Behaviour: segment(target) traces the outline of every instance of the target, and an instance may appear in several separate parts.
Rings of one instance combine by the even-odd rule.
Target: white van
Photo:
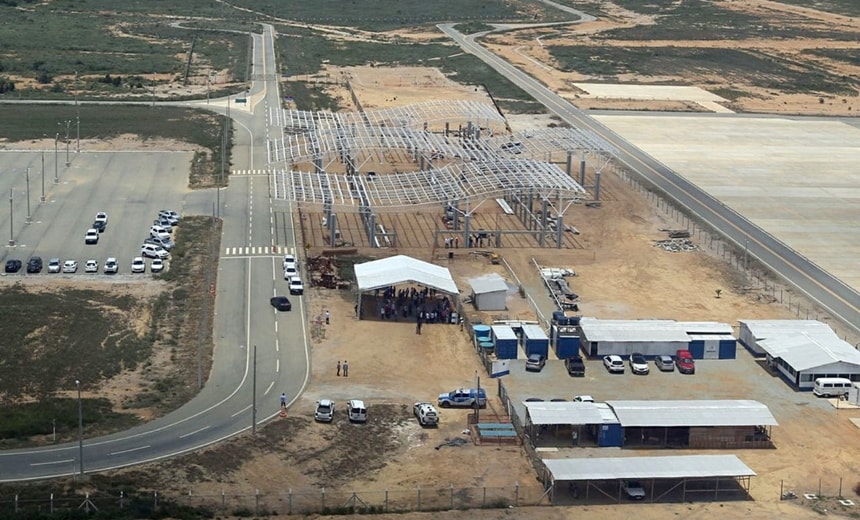
[[[348,417],[351,422],[366,422],[367,418],[367,409],[363,401],[359,400],[349,400],[347,404],[347,409]]]
[[[852,385],[852,381],[845,378],[819,378],[814,381],[813,393],[820,397],[833,397],[847,395]]]

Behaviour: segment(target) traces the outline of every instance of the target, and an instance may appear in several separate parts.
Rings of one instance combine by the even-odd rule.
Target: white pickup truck
[[[414,414],[422,426],[438,426],[439,418],[438,412],[432,404],[427,402],[419,402],[414,404],[413,409]]]

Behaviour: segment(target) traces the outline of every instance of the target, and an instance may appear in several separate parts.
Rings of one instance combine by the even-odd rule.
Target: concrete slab
[[[860,289],[860,170],[860,129],[843,121],[806,118],[680,115],[601,115],[594,115],[601,122],[788,245],[856,289]]]
[[[574,83],[576,87],[588,93],[582,97],[646,100],[671,100],[701,102],[727,102],[726,99],[698,87],[688,86],[656,85],[604,84],[580,83]]]

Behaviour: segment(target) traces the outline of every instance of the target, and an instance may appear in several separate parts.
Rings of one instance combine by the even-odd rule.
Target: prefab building
[[[828,325],[815,320],[739,320],[739,330],[738,339],[742,345],[755,355],[762,357],[766,356],[766,351],[759,345],[760,341],[780,336],[793,335],[801,332],[825,339],[838,337]]]
[[[701,334],[690,334],[690,343],[688,349],[694,359],[736,359],[737,341],[733,335]]]
[[[495,354],[498,359],[517,359],[518,355],[518,347],[519,339],[511,326],[495,325],[492,328],[492,335],[495,345]]]
[[[821,334],[811,334],[801,331],[790,336],[784,335],[758,341],[757,345],[765,351],[767,364],[792,386],[800,390],[812,390],[816,378],[835,377],[850,379],[852,381],[860,381],[860,353],[850,344],[835,336],[831,337]]]
[[[579,352],[580,343],[579,328],[575,326],[553,324],[551,328],[551,343],[556,355],[559,359],[563,359],[577,355]]]
[[[549,338],[541,327],[537,325],[526,324],[522,328],[522,338],[523,348],[527,356],[536,353],[548,358],[549,342]]]
[[[601,357],[607,355],[628,356],[636,351],[649,357],[661,355],[674,355],[678,349],[687,349],[690,341],[688,334],[673,320],[602,320],[584,317],[580,321],[581,336],[580,341],[582,348],[588,357]]]
[[[485,276],[468,280],[472,290],[471,298],[474,304],[477,309],[483,311],[502,310],[506,310],[507,284],[504,278],[497,274],[492,273]]]

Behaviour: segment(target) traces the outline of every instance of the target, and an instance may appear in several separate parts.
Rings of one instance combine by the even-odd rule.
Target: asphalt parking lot
[[[633,375],[625,358],[626,369],[624,374],[609,374],[600,359],[586,359],[586,377],[569,377],[562,360],[549,359],[541,373],[525,372],[525,359],[511,360],[510,375],[504,376],[504,383],[520,416],[524,416],[523,401],[529,398],[572,400],[575,395],[591,395],[597,403],[612,400],[716,400],[751,399],[766,404],[778,422],[803,420],[806,412],[815,409],[826,413],[834,409],[827,400],[817,398],[809,392],[796,392],[778,377],[770,373],[738,343],[737,359],[713,360],[696,360],[696,373],[692,375],[681,374],[676,370],[664,373],[656,369],[653,360],[649,360],[650,370],[649,375]]]
[[[31,256],[40,256],[46,264],[50,258],[75,259],[79,266],[76,274],[67,276],[83,276],[86,259],[94,258],[99,261],[100,270],[106,258],[113,256],[118,259],[120,274],[129,274],[132,258],[139,255],[141,243],[149,234],[149,227],[160,209],[172,209],[181,213],[186,213],[187,179],[192,153],[143,151],[129,152],[92,152],[72,154],[69,168],[64,165],[65,156],[61,152],[57,170],[59,183],[54,184],[54,153],[45,153],[44,185],[45,201],[40,203],[42,192],[42,153],[37,152],[1,152],[0,156],[3,166],[0,178],[0,193],[5,204],[0,204],[0,239],[8,245],[3,250],[2,264],[11,259],[19,259],[25,264]],[[107,228],[101,235],[97,244],[87,245],[84,238],[98,211],[106,212],[109,218]],[[29,210],[32,222],[27,224],[28,206],[26,171],[29,166]],[[23,268],[16,276],[27,276]],[[11,215],[9,200],[10,189],[12,193]],[[47,266],[40,274],[47,275]]]

